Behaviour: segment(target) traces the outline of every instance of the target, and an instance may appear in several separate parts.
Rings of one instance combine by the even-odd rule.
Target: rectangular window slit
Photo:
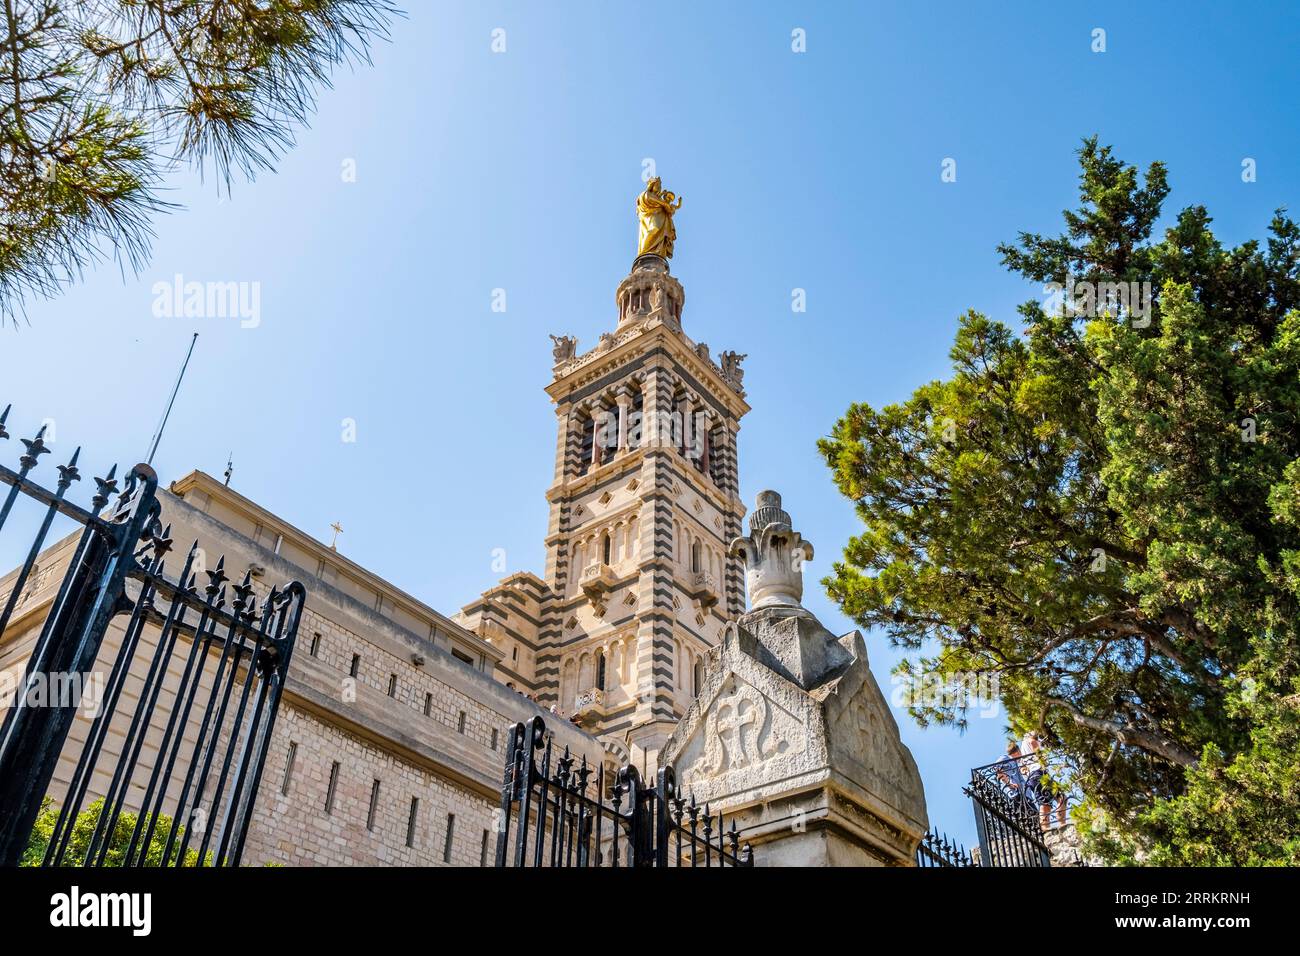
[[[457,728],[459,733],[463,734],[465,732],[466,722],[466,712],[462,710],[458,715],[458,724]]]
[[[445,840],[442,859],[444,863],[451,863],[455,821],[455,814],[447,814]]]
[[[395,698],[397,689],[397,674],[393,673],[390,677],[388,688],[388,696]]]
[[[354,678],[358,676],[361,658],[359,654],[353,654],[352,656],[350,668],[350,676]]]
[[[374,827],[381,783],[379,779],[374,779],[373,781],[367,818],[367,830],[373,831]]]
[[[289,790],[296,757],[297,746],[296,742],[291,741],[288,750],[288,755],[284,774],[282,782],[281,793],[287,795]]]
[[[413,796],[411,800],[406,839],[406,847],[414,847],[415,832],[418,814],[419,799]]]
[[[432,708],[433,697],[431,693],[426,693],[424,705],[424,716],[430,716]]]
[[[326,814],[331,814],[334,807],[335,796],[340,768],[339,761],[334,761],[332,764],[325,802],[325,810]]]

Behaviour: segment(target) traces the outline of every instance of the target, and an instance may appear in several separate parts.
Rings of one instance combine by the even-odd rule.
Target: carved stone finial
[[[749,519],[750,535],[733,539],[729,548],[729,554],[741,557],[746,567],[746,584],[751,611],[774,606],[800,607],[803,590],[802,565],[813,558],[813,545],[792,529],[790,516],[782,508],[781,496],[776,491],[766,490],[758,494],[755,508]]]

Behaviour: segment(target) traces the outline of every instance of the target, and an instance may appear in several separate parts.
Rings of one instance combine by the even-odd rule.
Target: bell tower
[[[556,411],[557,441],[553,481],[546,494],[550,509],[544,575],[515,575],[465,609],[462,618],[489,640],[522,641],[529,666],[511,666],[513,648],[502,661],[502,677],[603,739],[612,757],[653,771],[658,752],[702,686],[706,654],[718,641],[726,623],[744,612],[743,564],[727,551],[745,516],[737,481],[737,436],[740,420],[749,410],[742,385],[741,355],[725,351],[715,361],[706,344],[692,341],[683,330],[684,289],[668,268],[675,232],[672,216],[682,203],[653,180],[638,200],[640,252],[616,291],[617,323],[587,352],[579,352],[576,338],[554,335],[552,381],[546,389]]]
[[[743,613],[742,567],[726,554],[729,541],[739,533],[745,510],[738,495],[736,441],[740,418],[748,411],[741,386],[738,356],[728,355],[725,366],[715,365],[705,344],[692,342],[681,329],[684,292],[661,255],[641,254],[617,289],[618,325],[582,356],[559,350],[549,393],[556,407],[558,434],[555,477],[547,495],[551,508],[545,577],[555,597],[542,623],[547,641],[538,656],[538,678],[549,677],[540,699],[558,702],[562,712],[576,711],[594,732],[626,741],[631,759],[643,764],[641,751],[657,752],[697,693],[705,656],[727,621]]]

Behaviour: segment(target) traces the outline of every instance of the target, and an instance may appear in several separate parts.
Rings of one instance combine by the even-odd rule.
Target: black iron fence
[[[119,488],[115,468],[97,483],[88,508],[67,500],[67,492],[80,476],[74,451],[52,492],[29,477],[49,450],[42,430],[25,445],[18,472],[0,465],[0,482],[9,486],[0,513],[1,532],[21,495],[39,504],[38,528],[22,562],[10,576],[0,615],[0,651],[39,626],[23,675],[11,694],[0,731],[0,865],[239,865],[304,601],[302,584],[260,590],[248,572],[237,585],[226,575],[223,557],[210,570],[196,541],[174,579],[165,570],[174,541],[162,522],[156,475],[147,465],[135,465]],[[38,560],[57,514],[82,525],[58,588],[41,620],[29,623]],[[0,440],[7,438],[8,407],[0,416]]]
[[[977,865],[962,846],[936,830],[925,834],[917,848],[916,857],[916,866],[923,868],[952,867],[973,867]]]
[[[676,867],[753,866],[753,854],[747,843],[742,848],[734,820],[728,830],[722,813],[712,814],[707,804],[702,807],[679,790],[672,767],[660,768],[655,785],[643,784],[635,767],[627,766],[609,776],[603,765],[592,769],[584,759],[574,759],[566,747],[561,754],[553,753],[553,739],[539,716],[512,728],[506,756],[495,859],[497,867]]]
[[[1043,839],[1044,823],[1064,817],[1069,798],[1066,790],[1048,771],[1042,755],[1024,755],[1016,758],[1008,756],[991,764],[973,769],[970,783],[964,790],[971,797],[979,840],[981,866],[1018,867],[1047,867],[1051,865],[1051,855]]]

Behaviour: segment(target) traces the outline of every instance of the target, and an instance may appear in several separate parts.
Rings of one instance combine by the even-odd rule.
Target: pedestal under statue
[[[739,823],[759,865],[853,866],[858,865],[914,865],[916,847],[928,827],[922,783],[914,761],[870,669],[863,637],[855,630],[837,639],[802,604],[802,563],[812,558],[812,545],[795,532],[776,492],[762,491],[750,519],[750,535],[733,540],[729,550],[744,559],[751,610],[725,628],[721,643],[711,651],[700,692],[659,757],[674,767],[683,789]]]

